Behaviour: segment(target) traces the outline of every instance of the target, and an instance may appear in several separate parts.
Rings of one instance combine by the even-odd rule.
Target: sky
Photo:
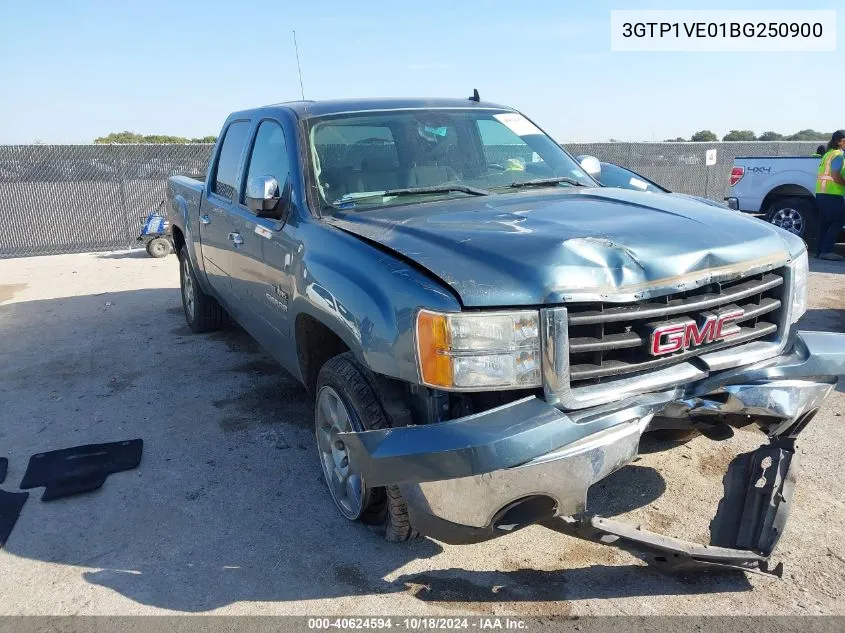
[[[560,142],[621,140],[646,141],[689,136],[699,129],[711,129],[721,137],[732,128],[789,133],[806,128],[828,131],[845,127],[843,64],[845,60],[845,10],[838,14],[838,53],[639,53],[610,51],[610,9],[781,9],[800,8],[794,0],[765,2],[620,2],[428,0],[424,2],[312,0],[305,2],[243,0],[0,0],[0,143],[90,143],[95,137],[118,131],[198,137],[217,133],[225,117],[234,110],[301,98],[291,30],[296,29],[306,99],[349,97],[465,97],[477,87],[483,99],[519,108]],[[805,0],[801,9],[837,9],[842,2]]]

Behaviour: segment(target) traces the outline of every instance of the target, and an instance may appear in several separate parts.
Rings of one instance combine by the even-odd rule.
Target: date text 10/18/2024
[[[510,617],[353,617],[342,618],[316,617],[307,619],[307,626],[309,630],[356,629],[394,629],[415,631],[424,630],[524,630],[529,629],[528,622],[523,619]]]

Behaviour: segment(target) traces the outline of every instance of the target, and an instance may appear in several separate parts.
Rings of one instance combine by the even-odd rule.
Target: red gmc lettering
[[[699,330],[695,322],[691,322],[686,329],[684,343],[686,349],[692,345],[701,345],[706,342],[710,342],[714,340],[717,324],[717,319],[716,315],[711,315],[705,321],[703,327]]]
[[[715,340],[722,340],[739,334],[741,330],[740,326],[731,323],[744,315],[744,310],[736,310],[720,315],[718,319],[715,336]]]
[[[700,327],[692,320],[669,324],[658,327],[653,330],[650,344],[650,351],[652,355],[663,355],[711,342],[727,339],[740,333],[741,328],[733,322],[744,315],[744,310],[736,310],[728,312],[708,315]]]
[[[682,349],[685,345],[685,330],[692,321],[688,322],[665,326],[655,329],[652,336],[651,345],[651,353],[654,355],[661,355],[674,352]],[[664,342],[660,341],[665,338]]]

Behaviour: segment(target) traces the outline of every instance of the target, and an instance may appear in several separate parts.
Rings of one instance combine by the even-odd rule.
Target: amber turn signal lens
[[[422,310],[418,315],[417,322],[417,341],[420,364],[421,376],[424,383],[435,386],[451,387],[453,383],[453,375],[451,358],[447,355],[450,345],[447,318],[444,314],[436,314]]]

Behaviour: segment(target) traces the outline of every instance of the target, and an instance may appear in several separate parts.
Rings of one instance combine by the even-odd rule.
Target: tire
[[[171,245],[168,239],[163,237],[158,237],[149,241],[146,246],[146,251],[148,255],[154,258],[161,258],[167,256],[171,251]]]
[[[213,331],[222,328],[228,321],[228,316],[215,298],[205,293],[199,285],[185,246],[179,252],[180,276],[180,283],[183,307],[187,323],[193,332],[200,333]]]
[[[805,197],[786,197],[775,200],[766,211],[766,220],[773,224],[797,235],[805,241],[810,251],[814,251],[818,237],[819,213],[813,200]]]
[[[344,467],[345,450],[332,437],[333,433],[342,430],[362,431],[389,428],[391,424],[379,397],[373,374],[355,360],[353,353],[348,352],[329,359],[318,372],[315,399],[315,433],[317,437],[318,453],[326,483],[332,498],[342,515],[349,520],[357,520],[368,525],[390,542],[404,542],[417,537],[418,533],[411,524],[406,503],[397,485],[369,489],[347,458]],[[345,408],[348,424],[344,424],[340,404]],[[338,422],[333,421],[330,411],[337,414]],[[351,484],[341,483],[337,479],[355,482]],[[360,485],[360,496],[354,491]]]

